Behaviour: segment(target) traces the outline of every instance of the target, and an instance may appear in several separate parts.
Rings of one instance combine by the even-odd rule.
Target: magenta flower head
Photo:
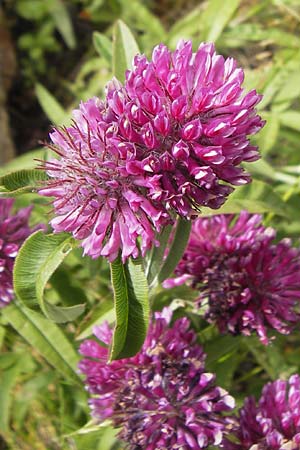
[[[267,329],[274,329],[283,334],[288,334],[293,326],[300,321],[299,307],[300,291],[300,250],[292,247],[290,240],[284,239],[277,244],[272,242],[276,233],[272,228],[263,228],[260,215],[251,215],[244,211],[236,219],[231,215],[218,215],[207,218],[198,218],[193,224],[191,235],[186,251],[175,272],[179,277],[165,281],[164,287],[170,287],[187,282],[194,288],[199,290],[198,304],[206,309],[206,319],[217,324],[221,332],[229,331],[234,334],[250,335],[253,330],[264,344],[268,344]]]
[[[127,442],[128,449],[159,450],[170,449],[193,450],[206,448],[211,444],[217,445],[221,442],[223,433],[226,427],[226,419],[221,413],[230,410],[234,407],[234,399],[223,389],[215,385],[215,376],[205,371],[203,350],[196,342],[196,333],[189,328],[190,324],[187,318],[178,319],[172,328],[169,324],[171,317],[170,310],[165,309],[162,314],[158,314],[150,327],[148,335],[140,352],[133,357],[107,363],[108,349],[93,340],[86,340],[79,349],[85,357],[80,363],[80,370],[85,375],[87,388],[92,396],[90,403],[95,420],[111,419],[115,427],[121,427],[120,438]],[[105,324],[95,328],[94,332],[99,340],[109,345],[112,335],[110,328]]]
[[[240,410],[235,431],[233,434],[234,439],[234,443],[225,438],[222,448],[226,450],[299,450],[300,446],[300,379],[299,375],[292,375],[288,381],[278,380],[267,384],[264,388],[260,399],[257,406],[254,397],[248,397],[245,401],[243,406]]]
[[[0,198],[0,308],[6,306],[14,298],[13,285],[13,266],[17,253],[23,242],[33,231],[29,228],[28,221],[32,207],[23,208],[14,215],[11,211],[14,200],[12,199],[6,199]]]
[[[246,184],[250,179],[240,166],[241,161],[255,161],[258,157],[257,148],[249,143],[248,137],[256,133],[264,124],[255,111],[255,106],[262,98],[254,91],[246,93],[242,90],[243,72],[232,58],[226,60],[216,53],[213,44],[201,44],[197,52],[193,54],[191,42],[181,42],[173,53],[161,44],[154,49],[151,62],[141,55],[135,56],[133,71],[127,71],[124,86],[115,79],[108,84],[105,102],[94,98],[82,104],[73,114],[73,126],[57,129],[51,134],[51,147],[60,157],[43,163],[50,179],[40,194],[54,197],[55,218],[51,222],[54,230],[72,232],[74,237],[81,240],[85,253],[93,257],[105,256],[112,262],[121,250],[123,262],[130,256],[136,257],[139,253],[138,237],[143,255],[155,243],[155,235],[165,224],[173,222],[176,215],[191,217],[195,209],[205,206],[217,208],[223,203],[234,185]]]

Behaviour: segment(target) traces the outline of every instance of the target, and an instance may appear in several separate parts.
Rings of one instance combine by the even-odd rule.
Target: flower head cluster
[[[235,443],[225,439],[222,447],[226,450],[299,450],[300,446],[300,377],[297,375],[292,375],[288,381],[279,380],[267,384],[264,388],[260,399],[257,406],[254,397],[249,397],[245,400],[244,405],[240,410],[235,433]]]
[[[225,59],[216,53],[213,44],[201,44],[197,52],[193,54],[191,42],[180,42],[174,53],[162,44],[154,48],[151,62],[143,55],[135,56],[133,71],[127,71],[124,86],[115,79],[108,84],[105,102],[94,98],[82,104],[73,114],[73,125],[67,128],[57,129],[52,133],[50,146],[60,156],[43,164],[51,178],[40,194],[54,197],[55,218],[51,222],[55,231],[71,231],[75,238],[82,239],[85,253],[93,257],[105,256],[113,261],[121,248],[123,262],[130,256],[136,257],[140,251],[136,242],[139,236],[143,255],[155,242],[155,232],[160,230],[162,226],[173,221],[176,214],[186,217],[192,216],[194,210],[202,206],[217,208],[222,205],[233,186],[248,183],[250,179],[240,166],[241,161],[255,161],[258,157],[257,148],[250,144],[248,136],[255,134],[264,124],[255,111],[255,105],[262,99],[254,90],[247,93],[242,90],[243,72],[232,58]]]
[[[127,442],[130,449],[157,450],[175,449],[194,450],[205,448],[211,444],[219,445],[227,421],[221,414],[234,406],[234,400],[222,388],[215,386],[215,376],[205,371],[204,363],[205,355],[202,349],[196,342],[196,335],[189,327],[189,321],[185,318],[177,320],[172,328],[168,325],[172,315],[168,309],[161,314],[157,314],[156,319],[150,326],[149,333],[141,350],[136,356],[107,364],[108,350],[93,340],[87,340],[81,346],[80,351],[86,357],[80,363],[80,371],[86,375],[87,388],[93,397],[90,401],[94,417],[99,420],[110,418],[116,427],[122,427],[120,437]],[[112,333],[107,324],[95,328],[94,333],[100,341],[110,344]]]
[[[292,247],[289,239],[284,239],[277,244],[272,242],[275,237],[275,230],[268,228],[263,228],[260,215],[251,215],[243,211],[236,220],[233,215],[218,215],[208,218],[199,218],[194,222],[189,243],[183,257],[176,270],[177,278],[168,280],[164,285],[168,287],[187,282],[200,291],[198,301],[201,306],[206,305],[206,318],[212,322],[216,322],[221,332],[228,331],[235,334],[240,333],[248,335],[254,330],[264,344],[268,344],[267,329],[272,328],[283,334],[288,334],[294,324],[299,323],[300,317],[299,307],[300,291],[300,250]]]
[[[20,210],[14,215],[11,211],[14,200],[12,199],[0,199],[0,308],[6,306],[13,298],[13,281],[12,283],[14,261],[18,251],[24,240],[29,236],[32,231],[29,227],[28,220],[30,215],[31,207],[25,208]]]

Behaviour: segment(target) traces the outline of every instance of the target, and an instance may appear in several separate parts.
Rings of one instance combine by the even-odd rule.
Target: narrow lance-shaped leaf
[[[41,184],[41,182],[48,178],[47,174],[43,171],[35,169],[26,169],[18,171],[9,173],[0,177],[0,197],[13,197],[18,196],[25,193],[31,193],[36,191]]]
[[[202,22],[206,29],[205,38],[206,41],[216,41],[220,36],[223,30],[228,23],[238,7],[241,1],[242,0],[211,0],[208,5],[207,9],[203,15]]]
[[[46,235],[41,231],[37,231],[30,236],[24,243],[19,252],[14,265],[14,287],[16,294],[20,300],[26,306],[32,307],[38,303],[45,315],[56,322],[61,323],[73,320],[79,316],[85,310],[82,304],[69,307],[61,307],[51,304],[44,299],[44,290],[47,283],[53,273],[61,263],[74,246],[74,239],[66,234],[54,234]]]
[[[36,95],[41,106],[43,110],[52,123],[59,125],[63,123],[66,119],[67,113],[54,96],[41,84],[37,83],[35,89]]]
[[[179,218],[177,224],[175,235],[167,256],[161,269],[157,277],[157,281],[161,283],[162,282],[171,275],[181,258],[187,245],[190,233],[191,227],[191,222],[185,219]],[[156,280],[154,280],[152,284],[154,284]]]
[[[140,52],[137,44],[129,28],[120,20],[118,20],[115,25],[113,39],[113,73],[118,80],[123,82],[125,78],[125,71],[131,67],[134,56]]]
[[[158,236],[158,240],[160,244],[158,247],[153,247],[148,264],[146,271],[146,275],[148,280],[149,286],[158,274],[162,266],[166,248],[169,240],[171,231],[172,231],[172,226],[166,226]]]
[[[49,12],[53,19],[56,27],[59,32],[67,45],[70,49],[74,49],[76,45],[76,41],[75,36],[73,29],[72,21],[67,8],[64,1],[60,0],[47,0],[46,4]]]
[[[119,256],[111,265],[111,276],[114,293],[116,322],[110,354],[110,360],[125,358],[135,355],[139,350],[143,343],[147,332],[149,320],[149,313],[148,288],[147,282],[140,259],[134,260],[129,260],[124,266]]]
[[[103,34],[104,33],[94,32],[93,35],[93,43],[96,50],[99,54],[101,56],[110,64],[111,64],[112,60],[112,44],[108,37]]]
[[[5,320],[38,352],[57,370],[65,377],[79,384],[81,380],[77,374],[78,355],[60,328],[55,324],[38,313],[15,303],[8,306],[2,310],[2,314]]]
[[[18,376],[22,368],[22,356],[15,354],[6,354],[2,355],[5,356],[7,355],[15,357],[13,363],[8,367],[1,367],[0,363],[0,376],[1,380],[0,389],[0,402],[1,406],[0,415],[0,433],[3,432],[4,433],[9,431],[10,412],[12,400],[12,391],[16,384]]]

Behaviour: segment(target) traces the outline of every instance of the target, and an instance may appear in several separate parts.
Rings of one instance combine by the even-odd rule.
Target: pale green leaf
[[[44,112],[51,122],[56,125],[60,125],[65,122],[67,117],[67,113],[57,100],[44,86],[37,82],[35,89],[36,95],[41,106]]]
[[[74,49],[76,45],[76,41],[72,23],[68,10],[65,4],[62,0],[47,0],[46,3],[48,10],[52,17],[54,21],[56,27],[59,32],[67,45],[70,49]]]
[[[0,433],[4,433],[9,431],[9,426],[10,412],[12,400],[12,391],[17,381],[18,376],[22,369],[22,357],[19,355],[9,353],[10,356],[14,357],[14,361],[7,367],[0,367],[0,377],[1,381],[0,386],[0,402],[1,406],[0,413]],[[6,357],[6,354],[2,355]]]
[[[168,42],[171,47],[176,46],[178,40],[181,38],[190,39],[195,33],[199,33],[200,30],[204,30],[205,25],[201,19],[203,15],[203,4],[197,6],[191,11],[175,22],[169,31],[168,36]]]
[[[35,159],[39,159],[46,160],[47,158],[47,148],[40,148],[25,153],[19,156],[8,162],[2,167],[0,169],[0,175],[3,175],[9,173],[26,169],[32,169],[36,167],[37,163]]]
[[[61,323],[73,320],[83,313],[85,307],[82,304],[69,307],[64,307],[53,305],[46,301],[44,294],[45,287],[52,274],[61,263],[74,246],[75,242],[73,238],[65,234],[54,234],[46,235],[41,231],[37,231],[30,236],[24,243],[19,251],[14,267],[14,287],[16,295],[25,306],[30,307],[34,306],[38,303],[45,315],[56,322]]]
[[[289,82],[289,78],[291,74],[299,67],[300,52],[294,52],[293,56],[286,61],[282,61],[276,72],[270,79],[267,83],[264,89],[263,94],[263,98],[259,105],[258,104],[258,109],[262,109],[266,107],[273,99],[276,94]]]
[[[157,281],[161,283],[170,276],[176,267],[182,256],[187,245],[190,233],[191,227],[191,221],[180,218],[178,218],[174,239],[171,245],[167,256],[157,277]],[[153,283],[154,285],[155,279]]]
[[[106,301],[104,300],[97,308],[96,310],[92,312],[90,319],[84,319],[84,323],[80,325],[79,332],[78,336],[76,336],[76,340],[80,340],[85,339],[93,334],[93,327],[101,324],[106,320],[110,325],[115,319],[115,314],[114,309],[111,304],[111,301]]]
[[[300,131],[300,112],[298,111],[293,110],[289,111],[283,112],[279,115],[279,117],[281,124],[287,127],[297,131]]]
[[[65,377],[77,383],[81,382],[77,373],[77,365],[79,360],[79,356],[70,343],[60,328],[55,324],[38,313],[15,303],[8,306],[2,310],[3,316],[12,327],[38,352],[58,371]]]
[[[271,113],[264,114],[264,119],[266,119],[266,123],[264,127],[260,132],[258,138],[258,142],[259,148],[262,154],[265,155],[271,150],[278,140],[278,136],[280,128],[280,123],[278,114],[274,112],[269,112]]]
[[[158,274],[161,268],[166,249],[172,229],[172,226],[166,226],[162,231],[157,237],[160,245],[157,247],[153,246],[150,256],[148,264],[146,270],[146,275],[148,280],[149,286]]]
[[[130,68],[131,68],[134,56],[140,52],[137,44],[134,37],[131,32],[125,23],[120,20],[118,20],[115,25],[114,29],[113,42],[113,74],[119,81],[123,82],[125,78],[125,71]]]
[[[242,0],[211,0],[208,4],[208,6],[204,13],[202,17],[202,21],[205,25],[205,29],[204,38],[205,41],[216,41],[220,36],[222,32],[232,17]]]
[[[112,62],[112,43],[107,37],[107,36],[102,33],[98,32],[94,32],[93,35],[93,43],[96,50],[99,55],[102,56],[110,65]]]

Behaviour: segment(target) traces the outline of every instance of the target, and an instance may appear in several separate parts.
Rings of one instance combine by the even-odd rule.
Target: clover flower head
[[[288,334],[291,330],[300,320],[299,305],[300,291],[300,252],[298,248],[293,248],[289,239],[284,239],[277,243],[272,242],[276,234],[274,229],[262,226],[260,215],[251,215],[244,210],[235,221],[234,215],[219,215],[197,219],[193,224],[190,239],[183,257],[175,271],[177,278],[167,280],[164,285],[170,287],[186,282],[199,291],[198,304],[206,307],[206,319],[217,324],[221,332],[229,331],[234,334],[250,335],[252,331],[256,332],[263,343],[268,344],[267,329],[273,329],[283,334]]]
[[[188,318],[178,319],[172,328],[169,324],[171,316],[170,311],[165,309],[162,313],[157,313],[144,344],[139,353],[133,357],[107,363],[108,350],[95,341],[87,340],[79,348],[85,358],[80,362],[80,370],[86,376],[85,383],[92,397],[90,401],[93,416],[98,420],[111,419],[115,427],[122,427],[119,435],[127,444],[129,449],[157,450],[170,449],[194,450],[206,448],[211,444],[218,445],[222,439],[223,432],[226,427],[226,419],[221,413],[231,410],[234,405],[234,400],[225,390],[215,385],[215,376],[205,371],[205,355],[201,347],[196,342],[196,333],[190,329]],[[112,333],[108,325],[96,326],[94,332],[98,339],[108,345],[111,341]]]
[[[246,398],[243,406],[240,410],[237,419],[236,427],[234,433],[235,443],[226,438],[223,443],[224,450],[298,450],[300,447],[300,379],[299,375],[292,375],[288,381],[278,380],[266,384],[264,388],[258,405],[253,397]]]
[[[28,224],[30,214],[32,207],[23,208],[14,214],[11,211],[14,201],[13,199],[8,199],[0,198],[0,308],[7,306],[10,303],[14,296],[13,285],[13,266],[19,249],[24,241],[32,232]]]
[[[250,182],[250,176],[239,166],[242,161],[254,161],[259,157],[257,148],[250,144],[248,137],[254,134],[263,126],[263,122],[256,113],[255,106],[262,98],[254,90],[247,93],[242,90],[243,72],[232,58],[225,59],[216,53],[213,44],[201,44],[197,52],[193,54],[191,42],[181,42],[173,53],[162,44],[155,48],[150,62],[144,55],[135,56],[133,70],[127,71],[124,85],[114,79],[108,84],[104,101],[94,98],[80,105],[79,109],[73,112],[73,124],[66,128],[58,128],[51,133],[52,147],[59,157],[43,163],[50,179],[40,191],[42,195],[54,197],[55,216],[51,223],[54,230],[72,232],[74,237],[81,240],[85,253],[95,258],[102,255],[113,261],[121,250],[123,263],[129,256],[137,257],[141,249],[142,256],[153,245],[159,245],[154,236],[166,224],[173,223],[177,214],[183,217],[192,217],[195,210],[203,206],[218,208],[232,190],[231,186]]]

